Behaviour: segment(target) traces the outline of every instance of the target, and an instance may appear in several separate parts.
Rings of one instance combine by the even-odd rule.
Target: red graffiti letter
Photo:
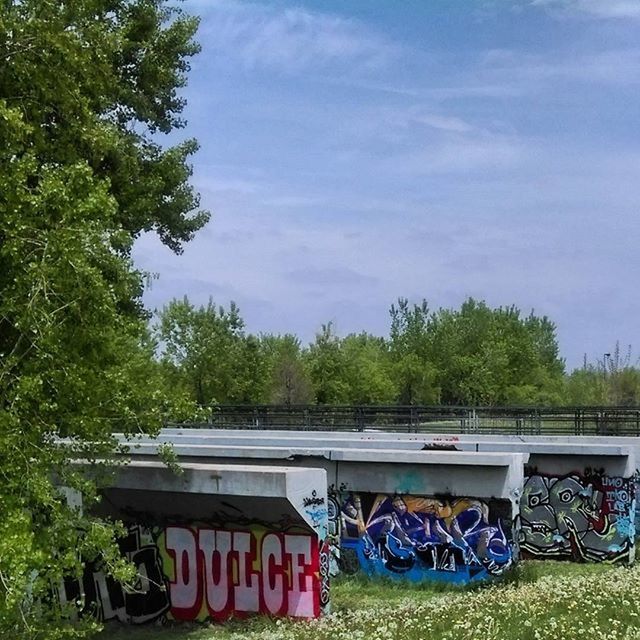
[[[206,600],[209,612],[213,619],[225,619],[233,608],[233,602],[230,602],[230,579],[231,575],[230,556],[232,544],[232,532],[212,529],[201,529],[199,533],[199,547],[204,559],[204,563],[206,594]]]
[[[235,602],[235,611],[244,612],[257,612],[259,609],[259,578],[252,570],[252,563],[256,556],[255,549],[256,543],[254,538],[251,533],[245,532],[233,532],[233,549],[237,552],[238,562],[238,585],[234,588]]]
[[[168,554],[174,559],[174,579],[170,584],[171,611],[176,619],[191,620],[196,618],[201,608],[202,591],[199,573],[199,567],[196,540],[194,533],[189,528],[172,526],[166,528],[165,537],[165,544]]]
[[[282,542],[279,536],[274,533],[264,536],[262,544],[262,588],[264,604],[268,613],[276,615],[283,615],[286,611],[285,604],[285,592],[283,570],[282,564],[283,560],[283,555]]]
[[[291,558],[291,588],[288,599],[288,615],[298,617],[305,617],[310,618],[319,615],[319,586],[317,577],[314,573],[318,570],[319,562],[317,544],[312,544],[312,536],[286,534],[285,539],[285,551]]]

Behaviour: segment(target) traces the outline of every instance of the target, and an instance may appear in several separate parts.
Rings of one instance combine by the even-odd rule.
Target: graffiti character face
[[[620,559],[630,548],[629,535],[623,528],[618,526],[620,512],[624,515],[627,506],[625,501],[617,513],[611,513],[605,499],[606,487],[616,480],[603,476],[602,481],[584,478],[576,474],[559,478],[551,478],[535,475],[529,477],[523,491],[520,512],[522,547],[536,555],[557,555],[589,560]]]
[[[591,484],[581,483],[577,477],[566,477],[554,483],[550,491],[550,500],[555,509],[558,528],[561,535],[568,534],[569,530],[579,533],[585,533],[591,529],[598,528],[601,510],[602,494],[594,490]]]
[[[545,549],[549,551],[562,547],[563,543],[558,536],[558,528],[555,512],[550,502],[549,485],[549,478],[537,475],[533,475],[528,478],[523,488],[520,507],[521,531],[525,544],[536,549]]]

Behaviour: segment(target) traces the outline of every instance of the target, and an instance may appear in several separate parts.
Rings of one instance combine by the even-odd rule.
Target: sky
[[[638,354],[640,201],[640,0],[352,0],[244,2],[232,0],[184,0],[184,11],[202,17],[198,38],[203,50],[191,63],[184,115],[189,125],[171,138],[196,137],[202,147],[193,160],[193,182],[212,218],[178,257],[150,234],[138,239],[134,254],[136,265],[157,275],[144,297],[152,310],[185,295],[195,304],[237,302],[249,332],[295,333],[307,344],[324,323],[333,322],[339,335],[362,331],[388,336],[390,305],[399,297],[428,302],[431,309],[458,307],[469,295],[494,307],[512,305],[554,321],[568,370],[581,365],[585,354],[593,363],[619,343]]]

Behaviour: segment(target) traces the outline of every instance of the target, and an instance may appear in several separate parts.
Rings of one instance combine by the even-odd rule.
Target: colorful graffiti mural
[[[200,621],[209,620],[221,621],[230,617],[254,613],[305,618],[317,617],[329,602],[329,578],[327,541],[318,542],[318,535],[304,531],[280,531],[258,526],[242,529],[215,528],[204,526],[171,525],[161,528],[147,529],[140,526],[130,527],[128,536],[121,541],[121,550],[137,568],[138,583],[126,588],[104,574],[99,562],[87,564],[82,581],[66,581],[60,593],[61,601],[79,600],[84,602],[84,613],[94,615],[103,620],[117,619],[121,621],[139,624],[159,619]]]
[[[611,477],[587,470],[584,474],[576,473],[560,476],[541,474],[534,471],[529,473],[524,485],[520,505],[520,544],[522,551],[533,557],[546,558],[563,558],[581,561],[618,562],[631,560],[634,550],[635,528],[635,486],[632,478]]]
[[[406,495],[381,495],[348,493],[333,497],[339,504],[338,514],[329,520],[329,531],[339,533],[338,565],[343,572],[352,573],[361,570],[368,574],[408,579],[413,581],[436,580],[465,583],[501,574],[513,564],[514,553],[501,518],[496,516],[485,502],[468,498],[444,499]]]
[[[640,536],[640,508],[638,508],[637,501],[636,502],[634,514],[634,532],[637,540]],[[636,469],[633,478],[634,497],[640,496],[640,470]]]

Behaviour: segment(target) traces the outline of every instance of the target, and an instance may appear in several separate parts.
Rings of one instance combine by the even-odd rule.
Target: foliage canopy
[[[197,211],[198,198],[188,183],[191,171],[187,161],[198,145],[192,140],[164,149],[157,141],[159,135],[180,127],[183,102],[178,92],[185,83],[189,58],[199,50],[193,39],[198,23],[160,0],[1,0],[0,7],[0,392],[0,629],[1,637],[52,638],[70,630],[66,613],[52,604],[51,594],[65,577],[79,574],[82,556],[90,558],[102,550],[107,564],[127,573],[116,557],[113,542],[117,529],[69,506],[53,481],[81,491],[86,506],[95,498],[95,486],[77,473],[69,459],[108,457],[114,449],[112,431],[152,430],[160,425],[162,407],[160,371],[154,367],[142,304],[143,275],[134,268],[130,255],[133,240],[144,231],[156,231],[164,243],[177,252],[207,220],[209,214]],[[59,437],[71,438],[73,443],[61,448]]]
[[[565,399],[564,363],[559,356],[555,325],[546,317],[524,316],[514,307],[492,309],[483,302],[469,299],[458,309],[440,309],[431,313],[426,301],[413,305],[401,298],[390,308],[391,324],[388,338],[374,336],[365,332],[339,337],[332,322],[322,325],[314,340],[305,348],[295,336],[247,335],[238,308],[232,303],[228,311],[211,303],[198,309],[186,300],[171,302],[161,313],[156,335],[164,350],[165,371],[173,386],[180,386],[198,403],[265,403],[302,404],[312,402],[323,404],[423,404],[530,405],[561,404]]]

